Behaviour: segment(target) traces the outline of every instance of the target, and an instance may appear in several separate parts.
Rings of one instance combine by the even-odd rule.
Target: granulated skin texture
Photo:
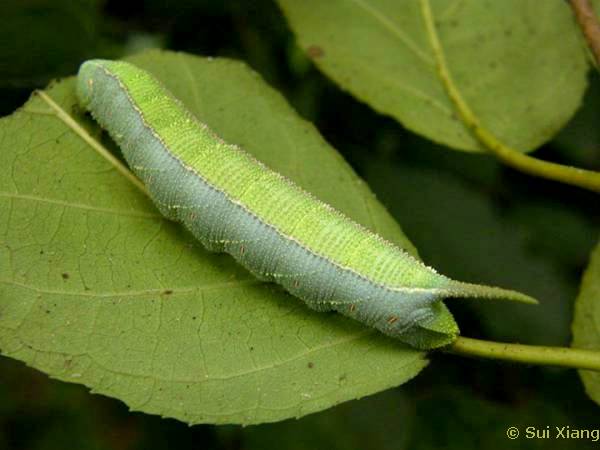
[[[183,223],[209,250],[228,253],[260,279],[275,282],[316,310],[340,312],[412,345],[422,348],[434,348],[450,343],[459,334],[455,322],[440,301],[444,297],[496,297],[531,302],[529,297],[517,292],[454,281],[436,272],[397,247],[359,225],[270,169],[239,148],[224,142],[189,112],[150,74],[128,63],[92,59],[81,66],[78,77],[77,94],[80,102],[108,132],[120,147],[131,169],[146,185],[154,202],[166,217]]]

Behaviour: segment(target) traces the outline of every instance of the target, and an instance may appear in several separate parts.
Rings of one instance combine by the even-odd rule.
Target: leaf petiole
[[[458,337],[452,344],[443,350],[448,353],[466,356],[508,361],[527,364],[557,366],[578,369],[600,371],[600,351],[565,347],[552,347],[496,342],[463,337]]]

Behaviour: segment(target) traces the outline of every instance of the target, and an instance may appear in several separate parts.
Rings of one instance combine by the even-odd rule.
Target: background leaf
[[[565,268],[585,260],[585,253],[593,243],[597,233],[580,215],[566,209],[561,203],[551,199],[541,202],[532,200],[506,205],[495,203],[490,186],[487,193],[482,182],[468,181],[447,173],[441,173],[435,167],[373,158],[365,175],[366,180],[419,246],[422,256],[443,273],[456,279],[482,281],[494,285],[512,287],[540,299],[540,305],[535,307],[517,304],[485,303],[466,300],[451,300],[447,302],[453,310],[466,305],[475,312],[485,331],[484,336],[488,339],[506,340],[541,345],[568,345],[572,300],[576,294],[576,287],[569,283],[572,275]],[[475,331],[465,321],[460,321],[465,335],[472,336]],[[492,170],[485,174],[488,183],[493,183],[498,174]],[[456,168],[468,174],[471,170],[466,166]],[[475,158],[467,154],[465,158]]]
[[[315,313],[274,285],[260,283],[227,256],[206,253],[177,225],[164,220],[145,197],[101,158],[37,96],[13,115],[0,121],[0,348],[2,354],[20,360],[58,379],[85,384],[97,392],[121,399],[134,409],[176,418],[189,423],[255,423],[299,416],[400,384],[417,374],[425,365],[424,355],[342,317]],[[156,75],[204,121],[229,142],[239,144],[322,199],[414,253],[414,248],[360,179],[309,123],[299,119],[283,99],[240,62],[192,57],[185,54],[150,52],[131,60]],[[99,128],[79,112],[74,99],[73,78],[48,89],[47,94],[81,125],[99,138]]]
[[[530,151],[551,138],[567,121],[579,105],[586,86],[585,76],[587,68],[584,52],[567,3],[559,1],[516,0],[488,1],[477,0],[449,1],[433,0],[431,4],[438,34],[454,81],[480,122],[503,142],[521,151]],[[392,116],[408,128],[437,142],[462,150],[481,151],[481,147],[459,118],[440,81],[424,23],[420,1],[383,0],[375,2],[363,0],[302,1],[278,0],[301,46],[318,67],[342,87],[380,112]]]
[[[301,428],[291,421],[266,426],[279,437],[275,442],[264,430],[253,427],[239,432],[248,450],[267,450],[283,448],[294,450],[309,450],[317,448],[334,448],[342,450],[361,450],[367,448],[382,450],[411,449],[422,450],[439,448],[468,450],[517,448],[522,449],[547,449],[549,439],[533,439],[524,437],[528,426],[540,431],[549,430],[554,439],[555,426],[564,426],[568,418],[560,409],[541,399],[526,400],[522,405],[508,405],[479,397],[468,390],[435,387],[426,395],[418,398],[415,404],[410,403],[410,398],[397,392],[379,394],[363,401],[344,404],[334,411],[328,411],[303,419]],[[559,441],[563,449],[593,448],[577,440]],[[506,429],[516,426],[522,435],[514,444],[506,436]],[[439,424],[432,433],[431,422]]]
[[[29,0],[25,2],[11,1],[0,1],[0,17],[4,18],[3,25],[0,29],[0,95],[4,98],[0,108],[0,116],[12,112],[7,106],[19,107],[27,98],[33,89],[45,87],[52,78],[73,73],[82,60],[96,56],[114,54],[114,50],[110,44],[103,39],[100,30],[104,25],[101,21],[100,0],[82,0],[75,2],[68,0]]]
[[[600,243],[592,253],[589,265],[584,275],[581,286],[580,292],[575,305],[575,315],[573,323],[573,347],[584,348],[600,350]],[[584,383],[587,393],[596,403],[600,404],[600,373],[589,371],[580,371],[580,375]]]

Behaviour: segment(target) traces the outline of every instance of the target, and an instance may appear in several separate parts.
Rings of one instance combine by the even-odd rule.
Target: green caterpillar
[[[346,217],[330,206],[320,201],[236,146],[225,143],[187,110],[150,74],[128,63],[102,60],[91,60],[83,63],[78,73],[77,94],[79,101],[108,132],[120,147],[131,169],[142,180],[162,214],[185,225],[208,250],[228,253],[260,279],[278,283],[313,309],[320,311],[336,311],[419,348],[433,348],[448,344],[459,333],[454,320],[440,300],[446,297],[494,297],[526,302],[536,302],[532,298],[514,291],[454,281],[436,272],[397,247]]]

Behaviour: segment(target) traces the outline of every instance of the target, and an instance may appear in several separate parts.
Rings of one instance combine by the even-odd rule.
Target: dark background
[[[540,307],[460,301],[448,302],[465,336],[548,345],[569,345],[573,305],[581,276],[596,240],[599,221],[596,194],[523,175],[496,163],[492,157],[451,151],[422,139],[343,92],[316,70],[298,49],[282,15],[273,1],[165,0],[128,1],[60,0],[0,0],[0,116],[8,115],[25,102],[33,89],[44,87],[50,80],[73,75],[82,61],[92,57],[118,58],[153,46],[208,56],[224,56],[243,60],[261,74],[268,83],[282,92],[301,115],[314,122],[329,142],[340,151],[395,216],[428,264],[457,279],[502,285],[523,291],[543,300]],[[0,357],[0,449],[164,449],[168,448],[229,449],[344,449],[511,448],[591,448],[599,443],[505,438],[508,426],[600,428],[598,406],[587,398],[575,370],[521,366],[468,359],[434,353],[431,365],[407,385],[297,420],[252,427],[194,426],[130,411],[119,401],[91,394],[83,387],[54,381],[18,362]],[[600,170],[600,85],[598,75],[590,72],[590,85],[581,110],[555,139],[535,153],[538,158]]]

